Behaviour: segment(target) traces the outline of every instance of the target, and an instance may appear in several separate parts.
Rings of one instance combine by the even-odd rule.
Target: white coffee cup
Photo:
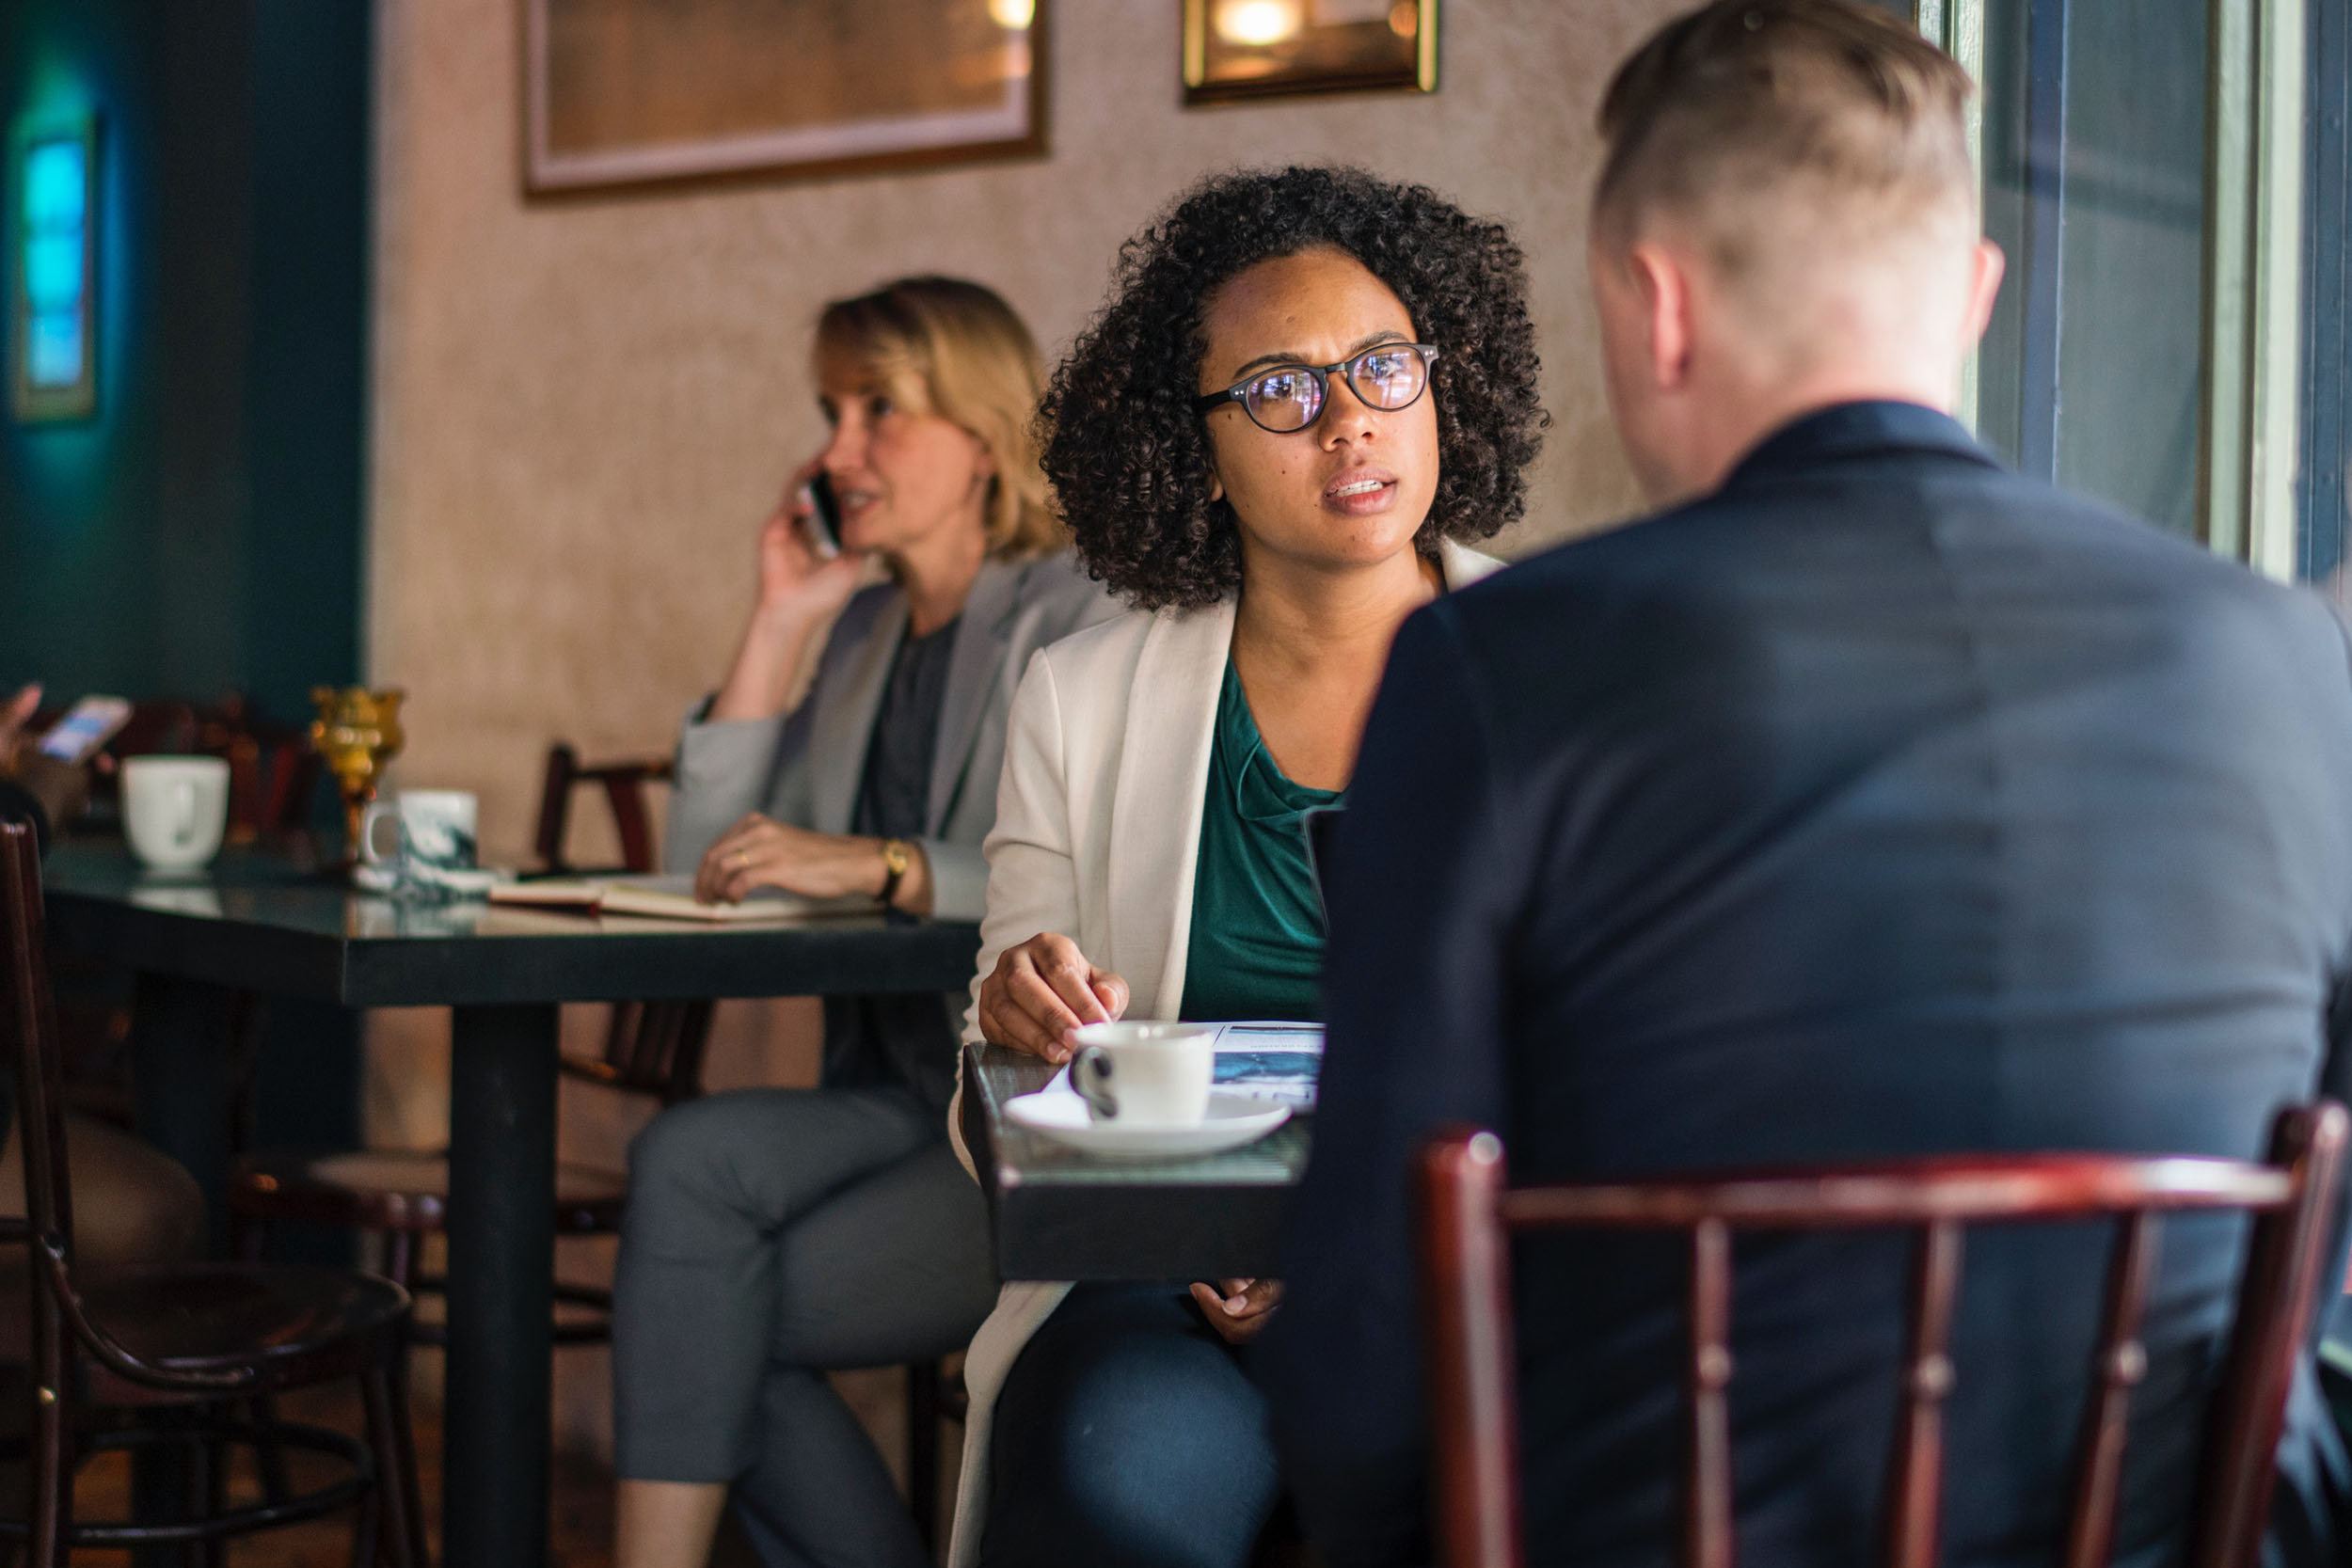
[[[208,863],[219,850],[226,827],[230,788],[230,768],[227,760],[207,756],[140,755],[125,760],[120,770],[120,796],[127,838],[135,856],[152,870],[170,872],[190,872]]]
[[[1121,1022],[1084,1024],[1074,1033],[1078,1049],[1070,1065],[1070,1085],[1087,1102],[1093,1121],[1160,1127],[1198,1126],[1206,1116],[1215,1068],[1215,1023]]]
[[[431,885],[439,872],[470,870],[476,863],[478,800],[471,792],[449,790],[404,790],[391,801],[373,801],[362,816],[357,851],[358,859],[367,865],[383,868],[401,880]],[[379,847],[378,825],[388,821],[393,824],[390,848]]]

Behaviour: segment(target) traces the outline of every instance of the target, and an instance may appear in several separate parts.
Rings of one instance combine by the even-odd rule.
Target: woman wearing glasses
[[[1043,404],[1044,461],[1085,564],[1134,609],[1033,657],[1010,713],[974,1010],[965,1034],[1063,1062],[1079,1023],[1113,1018],[1315,1018],[1323,928],[1300,823],[1305,811],[1341,803],[1393,634],[1413,610],[1496,566],[1464,546],[1518,517],[1543,417],[1519,252],[1501,227],[1472,219],[1436,194],[1343,168],[1219,176],[1199,186],[1123,250],[1110,305],[1056,372]],[[1190,1287],[1008,1285],[965,1364],[972,1403],[952,1563],[1013,1568],[1033,1564],[1244,1565],[1279,1497],[1274,1451],[1240,1353],[1276,1307],[1277,1281],[1226,1279]]]

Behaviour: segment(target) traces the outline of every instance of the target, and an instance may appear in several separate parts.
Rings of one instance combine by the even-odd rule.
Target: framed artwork
[[[1043,152],[1045,144],[1044,36],[1048,0],[522,0],[525,22],[526,186],[536,193],[771,171],[814,174]]]
[[[1438,0],[1183,0],[1184,102],[1197,104],[1321,92],[1386,89],[1435,91],[1438,80]]]
[[[95,120],[84,119],[25,129],[11,139],[11,270],[14,276],[10,343],[12,413],[21,423],[86,420],[95,412],[97,401],[97,295],[98,132]]]

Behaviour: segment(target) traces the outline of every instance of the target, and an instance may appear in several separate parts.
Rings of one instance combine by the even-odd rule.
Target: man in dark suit
[[[1943,410],[1999,281],[1999,254],[1979,240],[1956,66],[1897,24],[1841,0],[1748,0],[1674,23],[1626,65],[1610,93],[1591,260],[1614,415],[1656,515],[1442,599],[1406,624],[1371,721],[1330,873],[1327,1078],[1285,1268],[1289,1295],[1262,1349],[1279,1439],[1307,1528],[1337,1565],[1425,1560],[1427,1517],[1407,1161],[1420,1139],[1448,1122],[1498,1129],[1518,1182],[1968,1150],[2101,1149],[2260,1157],[2279,1109],[2346,1088],[2352,934],[2352,650],[2327,608],[2153,530],[2003,470]],[[1534,1562],[1661,1565],[1676,1557],[1686,1266],[1673,1243],[1564,1236],[1523,1245],[1517,1278],[1526,1530]],[[1896,1237],[1765,1238],[1739,1244],[1732,1416],[1742,1564],[1836,1568],[1875,1560],[1909,1250]],[[2069,1225],[1973,1233],[1956,1329],[1943,1560],[1951,1568],[2051,1563],[2092,1342],[2106,1233]],[[2241,1227],[2207,1219],[2169,1226],[2130,1440],[2117,1563],[2153,1566],[2175,1554]],[[2304,1376],[2280,1455],[2276,1561],[2338,1562],[2346,1458]]]

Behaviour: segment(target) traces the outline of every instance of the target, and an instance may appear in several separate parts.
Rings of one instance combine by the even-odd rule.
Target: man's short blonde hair
[[[1609,150],[1595,198],[1595,235],[1602,244],[1628,245],[1659,220],[1674,222],[1699,242],[1718,274],[1735,287],[1751,277],[1787,241],[1862,245],[1962,214],[1974,232],[1976,183],[1966,143],[1964,110],[1973,85],[1955,62],[1887,12],[1845,0],[1717,0],[1665,25],[1620,67],[1604,98],[1597,122]]]
[[[828,304],[818,323],[815,356],[821,376],[828,368],[860,385],[884,390],[909,412],[936,414],[963,428],[989,450],[996,468],[985,515],[990,553],[1012,558],[1052,553],[1068,541],[1049,500],[1030,424],[1042,387],[1042,365],[1031,333],[1004,298],[979,283],[930,275],[900,278],[866,294]]]

